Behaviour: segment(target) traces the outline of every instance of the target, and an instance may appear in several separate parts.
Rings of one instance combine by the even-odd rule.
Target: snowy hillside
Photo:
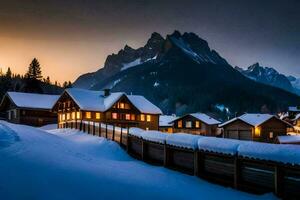
[[[240,192],[235,190],[212,184],[197,178],[159,167],[152,166],[136,160],[130,157],[115,143],[101,138],[88,135],[75,130],[66,129],[56,130],[44,130],[22,125],[14,125],[0,121],[0,197],[7,200],[14,199],[127,199],[184,199],[188,198],[193,199],[217,199],[226,197],[229,199],[274,199],[272,195],[257,196]]]

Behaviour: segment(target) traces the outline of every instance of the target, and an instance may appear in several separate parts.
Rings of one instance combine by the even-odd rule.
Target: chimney
[[[106,89],[102,90],[104,91],[104,97],[106,97],[110,95],[110,89]]]

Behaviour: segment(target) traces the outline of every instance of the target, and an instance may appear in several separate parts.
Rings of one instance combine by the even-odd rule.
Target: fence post
[[[274,174],[275,193],[278,197],[282,197],[284,190],[283,192],[284,180],[284,173],[282,167],[281,167],[277,165],[275,165]]]
[[[120,143],[122,146],[122,138],[123,136],[122,131],[123,129],[121,125],[121,128],[120,139]]]
[[[108,132],[107,127],[107,123],[104,125],[106,125],[105,136],[106,139],[107,137]]]
[[[126,148],[127,154],[129,151],[130,140],[129,142],[130,138],[128,131],[127,133],[127,137],[126,144]]]
[[[145,155],[146,151],[146,145],[144,141],[144,139],[142,139],[142,152],[141,159],[144,161],[146,157]]]
[[[238,189],[239,187],[240,182],[241,168],[241,161],[238,156],[239,155],[235,154],[234,159],[234,177],[233,184],[235,189]]]
[[[167,167],[168,165],[168,150],[167,145],[165,140],[164,143],[164,164],[163,162],[164,167]]]
[[[204,152],[200,150],[198,152],[198,159],[197,157],[198,161],[198,176],[200,176],[200,177],[205,175],[205,152]]]
[[[199,172],[198,167],[199,161],[198,157],[199,155],[197,150],[195,150],[194,153],[194,175],[197,176],[198,176],[198,170]]]
[[[93,120],[93,134],[95,137],[95,122]]]
[[[102,137],[102,129],[101,122],[99,122],[99,136]]]
[[[115,125],[113,125],[113,130],[112,137],[112,141],[116,140],[115,139]]]

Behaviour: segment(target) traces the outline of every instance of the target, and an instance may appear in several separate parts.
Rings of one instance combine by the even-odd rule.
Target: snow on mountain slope
[[[219,199],[225,196],[229,199],[275,199],[273,195],[256,196],[209,183],[198,178],[186,175],[160,167],[152,166],[134,159],[129,156],[115,143],[101,138],[88,135],[78,131],[69,129],[51,130],[47,132],[40,129],[22,125],[16,125],[1,121],[0,132],[0,136],[6,133],[17,134],[20,140],[3,149],[0,148],[0,197],[5,200],[16,199],[114,199],[185,199],[190,198]]]

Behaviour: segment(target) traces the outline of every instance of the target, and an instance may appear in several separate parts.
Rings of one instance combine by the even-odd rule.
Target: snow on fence
[[[273,192],[280,197],[287,198],[300,199],[300,193],[297,191],[300,186],[300,147],[296,145],[289,145],[271,144],[220,138],[198,136],[184,133],[168,134],[157,131],[146,131],[138,128],[118,127],[111,125],[84,121],[80,122],[76,121],[60,127],[75,128],[91,134],[103,137],[117,142],[126,148],[128,153],[141,160],[152,163],[162,165],[168,168],[174,169],[201,177],[207,180],[222,184],[231,186],[235,188],[258,193]]]

